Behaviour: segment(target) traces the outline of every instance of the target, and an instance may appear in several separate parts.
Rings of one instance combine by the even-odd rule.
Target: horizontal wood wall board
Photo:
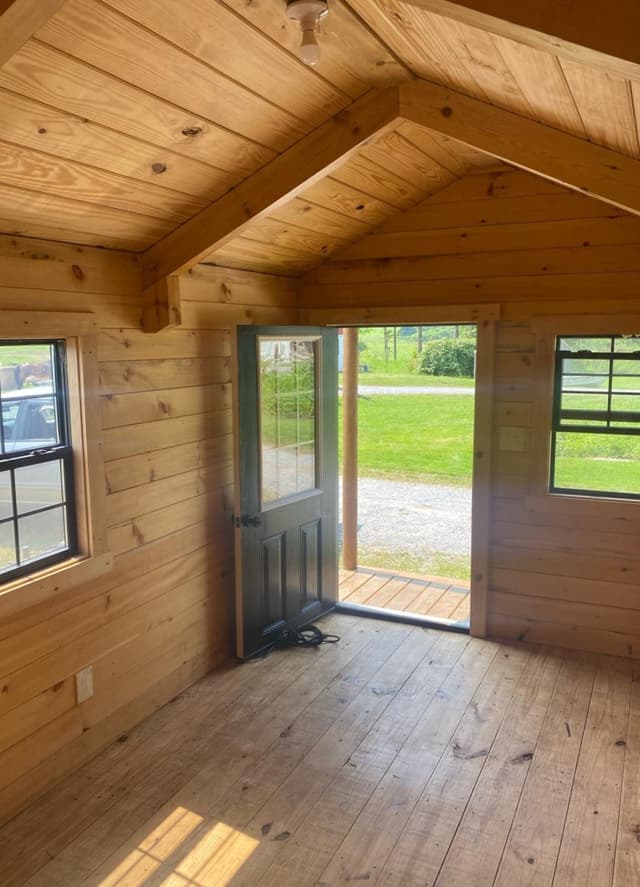
[[[100,393],[104,395],[156,390],[155,387],[187,387],[201,383],[221,383],[230,381],[230,357],[209,357],[207,358],[169,358],[157,360],[145,360],[113,361],[101,364],[99,368]]]
[[[109,624],[112,619],[143,606],[196,576],[222,568],[215,564],[215,557],[207,547],[200,547],[188,552],[168,563],[151,570],[144,576],[125,581],[97,594],[85,595],[85,599],[73,606],[21,631],[15,631],[0,641],[0,674],[8,675],[60,649],[82,635],[99,627]]]
[[[228,331],[208,331],[193,329],[181,329],[169,330],[164,336],[149,338],[137,328],[131,329],[105,330],[98,336],[98,359],[101,363],[116,360],[121,360],[132,354],[138,359],[187,358],[209,356],[225,356],[230,354],[230,335]]]
[[[524,548],[513,545],[497,545],[492,545],[491,562],[494,568],[498,568],[554,575],[619,582],[623,584],[640,585],[640,563],[637,559],[621,558],[613,559],[605,555],[601,556],[598,551],[588,554],[582,553],[580,557],[573,557],[571,549],[564,549],[556,552],[531,546]]]
[[[175,417],[154,425],[151,430],[154,448],[161,449],[171,448],[186,443],[223,436],[231,432],[231,411],[227,409],[200,414]],[[106,429],[103,434],[103,445],[105,462],[149,452],[149,438],[150,430],[147,422],[127,426],[126,434],[119,428]]]
[[[495,319],[499,317],[499,306],[486,304],[482,305],[427,305],[423,304],[410,307],[351,308],[347,306],[337,309],[307,308],[300,310],[300,323],[312,325],[382,325],[394,323],[453,323],[473,322],[486,319]]]
[[[385,233],[440,231],[455,228],[529,224],[550,221],[624,217],[624,212],[604,203],[574,192],[564,191],[558,194],[537,194],[507,198],[482,198],[454,201],[445,204],[434,195],[414,209],[397,215],[384,224],[383,229]],[[444,197],[444,190],[439,196]]]
[[[20,743],[12,746],[0,754],[0,791],[5,787],[48,758],[82,734],[83,730],[82,716],[80,711],[77,707],[66,711],[53,720],[45,724]]]
[[[556,533],[554,528],[564,528],[575,532],[581,530],[606,535],[611,534],[616,536],[637,535],[640,531],[640,516],[637,509],[637,503],[632,500],[601,500],[579,496],[569,497],[548,494],[548,496],[526,496],[519,503],[507,502],[503,503],[498,499],[494,499],[494,516],[496,521],[530,525],[536,527],[548,527],[551,534],[559,541],[564,538],[561,531]]]
[[[505,594],[497,591],[490,591],[490,609],[501,614],[541,621],[551,622],[559,626],[579,626],[607,632],[614,632],[638,637],[640,626],[640,613],[636,610],[606,606],[541,598],[534,596]]]
[[[367,96],[356,103],[338,117],[331,119],[258,171],[227,196],[216,202],[147,252],[144,259],[146,286],[167,275],[181,273],[243,230],[250,221],[298,194],[304,187],[325,176],[346,159],[368,138],[392,125],[397,115],[397,94],[394,89]]]
[[[434,280],[453,279],[457,280],[517,276],[547,276],[563,274],[618,273],[640,270],[640,251],[639,242],[593,245],[586,243],[573,247],[520,248],[501,251],[486,251],[452,254],[419,255],[408,258],[386,258],[345,261],[333,261],[320,267],[313,275],[313,281],[320,283],[341,283],[371,281]]]
[[[547,275],[433,280],[379,281],[305,284],[300,287],[300,310],[316,307],[379,307],[397,305],[439,304],[473,302],[479,305],[484,301],[501,303],[505,321],[528,319],[532,312],[538,314],[586,313],[586,303],[592,302],[594,309],[600,313],[604,302],[612,312],[618,311],[623,299],[637,300],[640,275],[636,272],[585,274],[577,272],[559,275]],[[520,302],[527,303],[518,310],[514,303]]]
[[[627,0],[617,7],[615,15],[596,4],[591,4],[583,16],[577,17],[566,7],[559,7],[550,0],[540,0],[517,9],[507,0],[407,0],[408,5],[432,12],[553,55],[602,68],[621,77],[640,79],[640,53],[630,34],[635,26],[640,28],[640,14],[633,0]]]
[[[455,254],[518,251],[542,249],[552,251],[561,247],[581,247],[640,243],[640,219],[634,216],[622,215],[612,218],[554,220],[549,218],[536,222],[525,222],[439,230],[419,230],[372,234],[333,257],[332,262],[368,259],[419,256],[436,256]]]
[[[377,198],[367,192],[329,175],[319,180],[309,187],[304,189],[300,197],[315,206],[331,210],[350,219],[355,217],[368,225],[374,225],[379,224],[388,218],[397,214],[397,209],[382,199]]]
[[[102,427],[106,429],[132,425],[136,423],[159,421],[227,409],[231,409],[232,403],[231,383],[217,383],[187,388],[162,389],[151,392],[140,392],[129,394],[113,395],[101,398]]]
[[[488,172],[483,170],[476,174],[472,170],[465,176],[429,198],[431,204],[448,204],[442,211],[447,212],[452,208],[448,205],[467,201],[490,200],[489,205],[494,202],[526,197],[567,195],[568,189],[548,179],[532,175],[528,172],[502,163],[501,169]],[[588,199],[584,195],[576,195]],[[616,210],[609,210],[615,214]]]
[[[637,658],[640,652],[637,637],[633,635],[606,631],[578,626],[558,625],[549,621],[528,619],[492,612],[489,618],[488,636],[509,640],[540,644],[550,644],[576,650],[589,650],[607,655],[631,658]]]
[[[490,582],[492,590],[506,594],[512,594],[516,597],[520,594],[588,604],[595,606],[639,610],[640,606],[639,587],[601,580],[548,575],[542,576],[538,573],[531,573],[521,570],[509,570],[497,568],[491,571]]]
[[[200,263],[180,277],[181,298],[183,302],[193,301],[211,303],[228,303],[245,306],[256,305],[273,307],[276,300],[278,307],[297,307],[297,287],[295,283],[285,278],[278,276],[244,272]]]
[[[634,213],[640,213],[640,162],[617,152],[592,144],[568,134],[424,80],[399,85],[400,115],[426,127],[450,136],[508,162]]]
[[[275,156],[275,152],[224,128],[215,125],[199,114],[191,112],[128,84],[121,79],[102,72],[94,67],[90,69],[71,55],[59,51],[38,41],[30,41],[0,69],[0,87],[86,119],[110,129],[125,133],[156,146],[160,153],[157,162],[163,162],[162,148],[197,159],[241,178],[248,175]],[[202,131],[196,139],[182,134],[191,127]],[[57,73],[55,79],[50,76],[52,69]]]
[[[590,527],[588,520],[577,518],[572,526],[567,526],[567,521],[549,519],[545,522],[538,523],[523,516],[517,521],[501,520],[497,514],[492,520],[492,539],[495,545],[523,547],[530,545],[537,550],[563,551],[578,559],[595,551],[603,557],[610,557],[613,563],[633,557],[637,554],[637,535],[616,531],[604,521],[602,529],[598,529],[596,520]]]
[[[231,435],[217,435],[213,438],[196,440],[188,443],[158,450],[152,449],[138,455],[120,458],[106,463],[106,489],[111,493],[148,483],[183,472],[192,468],[214,464],[221,466],[230,462],[233,452]]]
[[[192,329],[201,326],[207,329],[232,329],[237,325],[284,325],[297,323],[297,308],[286,306],[239,305],[224,303],[214,303],[195,301],[184,301],[181,307],[181,312],[184,324]]]
[[[76,695],[75,680],[70,678],[57,684],[53,687],[34,697],[26,703],[13,710],[0,719],[0,752],[15,745],[32,734],[46,724],[56,719],[63,714],[76,706]]]
[[[0,252],[1,286],[31,290],[36,289],[91,293],[104,295],[118,301],[127,301],[126,296],[132,296],[139,301],[141,288],[140,259],[134,254],[86,248],[60,243],[0,235]]]
[[[106,514],[108,526],[112,526],[161,509],[168,505],[189,499],[207,492],[223,490],[234,480],[230,472],[223,473],[217,466],[210,466],[186,472],[137,487],[109,495],[106,501]]]
[[[30,310],[24,311],[2,309],[2,331],[5,336],[17,338],[24,337],[43,337],[43,329],[49,337],[67,337],[89,335],[94,335],[97,330],[97,322],[92,312],[47,312]]]

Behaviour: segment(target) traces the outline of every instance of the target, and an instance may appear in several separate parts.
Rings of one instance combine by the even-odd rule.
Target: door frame
[[[475,323],[477,328],[476,381],[474,410],[472,500],[471,576],[470,587],[470,635],[477,637],[486,638],[488,602],[490,518],[491,514],[491,470],[493,445],[493,415],[496,344],[496,323],[500,318],[500,304],[429,305],[390,307],[309,308],[300,310],[300,323],[318,326],[383,326]]]

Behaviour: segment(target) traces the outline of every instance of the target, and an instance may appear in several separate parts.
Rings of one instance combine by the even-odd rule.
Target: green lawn
[[[358,443],[360,475],[421,480],[425,482],[451,483],[469,486],[471,482],[472,461],[473,397],[449,395],[374,395],[358,399]]]

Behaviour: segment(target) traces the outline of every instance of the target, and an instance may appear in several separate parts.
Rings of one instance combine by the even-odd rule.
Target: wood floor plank
[[[497,736],[435,882],[436,887],[486,887],[493,884],[512,821],[554,690],[562,663],[562,657],[553,653],[549,655],[540,652],[535,654]]]
[[[530,656],[525,650],[510,652],[500,651],[464,715],[433,775],[416,804],[381,874],[380,883],[397,887],[416,887],[434,881],[457,829],[467,803],[489,754],[490,750]]]
[[[553,887],[574,887],[579,884],[610,885],[613,879],[615,854],[628,722],[630,709],[631,663],[603,656],[597,673],[565,827]]]
[[[640,781],[638,777],[640,770],[640,663],[635,662],[633,670],[633,681],[627,743],[625,758],[622,799],[617,840],[613,887],[626,887],[626,885],[640,884]]]
[[[515,884],[525,887],[551,887],[569,801],[595,678],[595,666],[591,657],[579,655],[568,658],[563,665],[515,816],[495,882],[494,887],[511,887]]]
[[[460,635],[442,634],[427,656],[422,661],[356,750],[308,812],[292,836],[291,842],[284,846],[258,883],[258,887],[264,887],[276,883],[283,887],[301,887],[306,884],[314,884],[348,832],[351,828],[402,746],[422,716],[425,706],[437,694],[469,643],[469,638]],[[306,861],[303,872],[295,862],[301,855]]]
[[[384,587],[391,579],[386,576],[371,575],[367,577],[365,582],[360,585],[348,595],[347,601],[351,603],[366,604],[373,595]]]
[[[367,605],[384,608],[389,608],[399,610],[406,609],[398,603],[396,599],[399,594],[407,585],[410,581],[402,577],[390,579],[385,585],[371,596],[367,601]]]
[[[424,711],[420,720],[408,738],[329,864],[318,880],[334,887],[356,881],[375,883],[418,798],[438,764],[468,707],[497,653],[497,648],[477,643],[472,639],[446,681]]]

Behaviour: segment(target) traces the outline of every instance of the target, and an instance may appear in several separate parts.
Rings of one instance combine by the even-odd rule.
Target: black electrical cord
[[[289,646],[316,647],[324,643],[334,644],[340,641],[340,637],[336,635],[324,633],[316,625],[308,625],[301,628],[294,628],[290,626],[285,626],[282,631],[281,636],[277,643],[278,646]]]

